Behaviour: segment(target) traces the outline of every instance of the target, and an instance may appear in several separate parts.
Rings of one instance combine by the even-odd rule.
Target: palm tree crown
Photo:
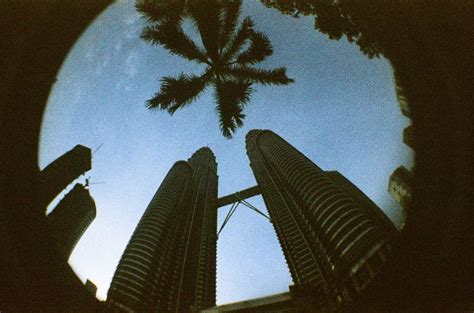
[[[251,67],[265,59],[273,53],[270,41],[263,33],[254,30],[252,20],[247,16],[238,27],[237,22],[239,17],[242,1],[208,0],[183,0],[179,1],[165,0],[142,0],[137,5],[137,10],[145,16],[150,23],[142,32],[141,37],[149,43],[162,45],[172,53],[192,61],[206,65],[205,71],[199,76],[191,74],[181,74],[177,77],[163,77],[160,91],[151,99],[147,101],[148,108],[156,108],[166,110],[171,114],[197,99],[209,86],[213,86],[222,133],[226,138],[231,138],[236,129],[242,126],[244,117],[243,110],[250,98],[253,83],[284,85],[291,83],[292,79],[288,78],[284,67],[268,70]],[[195,43],[182,29],[182,22],[187,19],[191,20],[201,36],[202,47]]]

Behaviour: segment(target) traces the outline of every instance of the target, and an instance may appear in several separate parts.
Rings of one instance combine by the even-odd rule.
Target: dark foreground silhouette
[[[390,270],[385,273],[381,286],[368,293],[350,311],[357,312],[470,312],[474,306],[472,284],[474,280],[473,243],[474,216],[472,209],[473,164],[472,121],[474,99],[473,76],[474,27],[472,27],[473,5],[471,1],[437,1],[433,4],[423,4],[400,11],[397,6],[410,1],[392,1],[393,6],[382,17],[367,9],[366,14],[353,17],[368,19],[365,28],[380,30],[377,36],[385,44],[383,52],[398,73],[412,110],[414,142],[416,157],[414,200],[407,219],[405,230],[398,243]],[[1,261],[0,268],[0,310],[7,312],[49,311],[54,312],[92,312],[101,310],[99,303],[85,288],[66,263],[54,256],[44,221],[44,207],[39,206],[36,200],[39,172],[37,165],[38,139],[42,116],[49,92],[62,62],[77,38],[90,22],[108,5],[110,1],[67,1],[29,2],[3,1],[1,9],[2,66],[0,72],[2,84],[1,114],[2,122],[2,164],[0,230]],[[362,5],[372,4],[372,11],[384,7],[365,0]],[[385,23],[392,28],[382,27]]]

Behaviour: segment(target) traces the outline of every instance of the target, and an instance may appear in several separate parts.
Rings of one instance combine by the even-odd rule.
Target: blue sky
[[[296,80],[294,84],[281,87],[257,86],[247,107],[245,124],[230,141],[220,134],[214,101],[210,90],[192,105],[172,116],[160,111],[154,112],[145,109],[145,102],[159,90],[161,77],[191,72],[200,73],[202,67],[169,54],[164,48],[149,45],[138,37],[146,21],[135,12],[132,2],[117,2],[101,14],[82,35],[64,62],[50,95],[43,121],[40,143],[39,165],[41,169],[78,143],[94,149],[103,144],[99,151],[93,155],[93,169],[85,175],[93,182],[105,182],[90,187],[97,206],[97,216],[78,244],[69,262],[82,280],[90,279],[98,285],[98,298],[104,299],[116,266],[135,226],[162,180],[174,162],[188,158],[201,146],[209,146],[217,156],[220,196],[256,185],[245,150],[245,133],[254,128],[274,130],[325,170],[337,170],[353,182],[381,207],[396,224],[401,222],[400,208],[387,193],[388,176],[400,164],[412,167],[412,151],[402,143],[402,129],[410,123],[400,112],[395,97],[391,68],[387,61],[379,59],[369,60],[345,40],[332,41],[314,30],[312,18],[295,19],[263,7],[258,1],[245,1],[242,16],[250,15],[256,23],[255,28],[267,34],[274,46],[274,54],[261,65],[266,68],[286,66],[288,76]],[[243,206],[239,207],[218,240],[217,303],[225,303],[287,291],[291,279],[273,229],[268,221]],[[266,210],[260,196],[248,200],[260,209]],[[228,207],[219,210],[219,226],[228,211]],[[59,201],[61,194],[50,207]]]

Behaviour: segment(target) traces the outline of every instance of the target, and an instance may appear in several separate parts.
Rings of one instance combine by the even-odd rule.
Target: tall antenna
[[[105,184],[105,182],[91,182],[91,178],[89,175],[89,177],[85,179],[85,183],[84,187],[88,188],[89,187],[92,185],[103,184]]]
[[[91,153],[94,154],[99,151],[102,146],[103,146],[103,143],[102,143]]]

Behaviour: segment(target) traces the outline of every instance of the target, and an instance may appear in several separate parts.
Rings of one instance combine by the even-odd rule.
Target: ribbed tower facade
[[[270,215],[294,282],[296,286],[311,286],[323,312],[336,310],[356,297],[375,279],[390,249],[390,242],[394,229],[383,222],[373,209],[365,205],[360,199],[356,199],[337,181],[279,136],[269,130],[254,130],[247,133],[246,144],[251,167],[262,192],[262,195]]]
[[[118,265],[109,290],[107,300],[109,307],[115,311],[134,312],[189,312],[194,309],[200,309],[215,305],[216,264],[217,203],[217,164],[210,148],[200,148],[187,162],[179,161],[173,165],[145,211],[132,236]]]
[[[64,197],[47,217],[47,222],[59,255],[63,258],[68,259],[79,240],[96,216],[96,208],[95,203],[88,190],[82,184],[76,184],[72,190],[68,193]]]
[[[200,309],[214,306],[216,301],[216,253],[217,231],[217,199],[218,185],[217,164],[212,151],[208,148],[200,148],[188,161],[193,170],[193,189],[191,195],[191,201],[186,223],[187,227],[183,240],[186,244],[184,248],[184,255],[181,270],[182,275],[179,287],[179,301],[176,312],[185,312],[191,308]]]

